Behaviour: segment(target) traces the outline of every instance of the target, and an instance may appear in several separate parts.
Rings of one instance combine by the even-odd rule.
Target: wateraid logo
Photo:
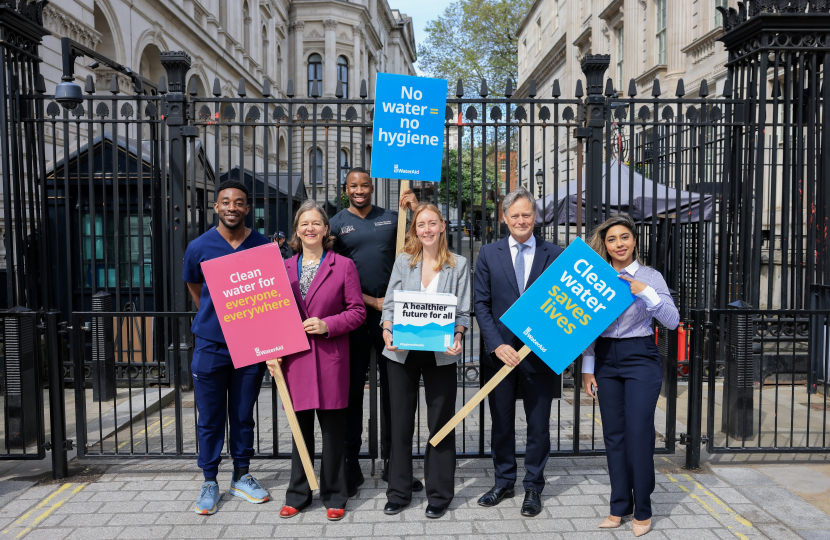
[[[547,352],[547,348],[545,347],[530,334],[531,330],[532,331],[531,327],[527,327],[527,328],[523,333],[524,335],[528,337],[531,342],[535,345],[543,352]]]
[[[283,350],[284,346],[280,346],[265,350],[261,350],[257,347],[255,348],[255,352],[257,356],[261,356],[264,355],[269,354]]]

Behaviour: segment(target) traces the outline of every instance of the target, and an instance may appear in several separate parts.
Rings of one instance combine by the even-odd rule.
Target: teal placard
[[[555,372],[560,375],[635,299],[627,282],[618,277],[618,273],[582,240],[577,238],[509,309],[500,320]]]

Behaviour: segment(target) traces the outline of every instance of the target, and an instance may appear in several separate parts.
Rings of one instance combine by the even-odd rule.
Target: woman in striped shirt
[[[655,446],[654,414],[662,382],[661,358],[654,340],[652,322],[653,317],[670,329],[678,327],[679,315],[664,279],[658,271],[642,265],[639,259],[635,222],[626,214],[618,214],[608,219],[593,232],[588,244],[619,272],[619,278],[629,282],[635,300],[583,353],[583,378],[586,395],[599,400],[611,487],[609,516],[600,524],[599,528],[617,528],[622,524],[624,516],[633,515],[632,529],[635,536],[642,536],[650,530],[652,513],[650,497],[655,485],[653,454]]]

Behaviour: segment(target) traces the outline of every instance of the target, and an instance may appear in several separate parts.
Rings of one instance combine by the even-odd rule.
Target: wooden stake
[[[514,368],[505,364],[464,406],[455,415],[429,442],[435,447],[485,398]],[[518,353],[521,362],[531,351],[528,346],[524,345]]]
[[[397,234],[396,247],[396,255],[402,251],[404,245],[406,230],[407,208],[401,207],[399,211]],[[410,184],[409,180],[402,180],[400,185],[399,196],[405,191],[410,188]]]
[[[319,490],[318,482],[314,473],[313,466],[303,436],[298,423],[288,389],[279,363],[276,363],[276,367],[274,373],[274,377],[289,423],[294,440],[296,444],[311,490]]]

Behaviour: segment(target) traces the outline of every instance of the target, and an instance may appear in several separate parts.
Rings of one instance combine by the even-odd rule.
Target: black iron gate
[[[731,386],[736,344],[761,327],[777,336],[793,327],[798,346],[756,373],[775,375],[777,397],[783,372],[801,373],[801,343],[815,343],[819,311],[805,311],[808,288],[830,284],[826,232],[830,174],[826,100],[830,91],[820,84],[829,61],[830,14],[805,12],[806,4],[784,8],[750,1],[748,8],[724,13],[729,74],[720,96],[712,96],[705,79],[690,98],[680,80],[672,97],[666,97],[655,80],[650,96],[638,96],[633,80],[626,92],[604,79],[608,56],[586,55],[572,98],[563,98],[559,81],[538,93],[534,80],[517,96],[509,79],[497,97],[483,80],[472,94],[459,82],[445,112],[446,140],[442,181],[414,185],[420,199],[436,202],[451,220],[453,250],[474,261],[479,246],[504,236],[498,221],[502,197],[516,184],[539,190],[539,234],[565,247],[615,212],[629,212],[638,224],[640,249],[647,263],[661,271],[672,289],[686,328],[677,332],[655,327],[664,362],[665,423],[660,422],[659,452],[675,452],[677,392],[689,377],[689,434],[681,442],[698,448],[702,415],[702,376],[729,402],[724,433],[753,405]],[[362,80],[359,99],[344,99],[340,82],[335,96],[321,97],[318,83],[296,96],[290,80],[284,93],[273,94],[266,79],[254,98],[241,80],[235,96],[223,92],[217,79],[209,97],[185,85],[191,58],[184,52],[160,54],[167,80],[151,81],[68,39],[63,39],[63,81],[50,96],[38,71],[37,45],[44,34],[39,3],[0,5],[0,29],[5,32],[0,115],[3,174],[8,306],[24,305],[38,311],[58,310],[71,338],[65,364],[50,355],[49,369],[74,386],[78,444],[83,456],[193,456],[196,448],[190,373],[192,307],[180,274],[185,245],[213,224],[212,204],[219,181],[235,177],[249,184],[252,210],[246,224],[268,235],[290,224],[297,206],[305,197],[321,200],[332,213],[342,209],[342,173],[352,165],[370,166],[373,101]],[[566,373],[551,425],[554,455],[598,455],[604,450],[597,404],[580,396],[581,367],[579,359]],[[286,457],[289,433],[280,420],[275,392],[267,384],[257,409],[257,455]],[[102,94],[89,76],[83,89],[75,82],[74,60],[85,55],[131,78],[135,93],[120,95],[117,83]],[[462,426],[457,448],[462,456],[487,456],[488,415],[483,404]],[[478,380],[478,356],[485,353],[474,323],[459,368],[460,399],[466,401]],[[378,457],[376,372],[369,373],[368,457]],[[395,207],[399,192],[399,181],[376,179],[375,205]],[[751,321],[724,328],[727,305],[737,301]],[[736,388],[753,378],[746,369],[735,374]],[[812,377],[810,390],[823,390],[824,382]],[[422,453],[427,435],[419,432],[417,454]],[[815,358],[807,356],[807,372],[815,372]],[[687,343],[697,344],[680,365]]]

